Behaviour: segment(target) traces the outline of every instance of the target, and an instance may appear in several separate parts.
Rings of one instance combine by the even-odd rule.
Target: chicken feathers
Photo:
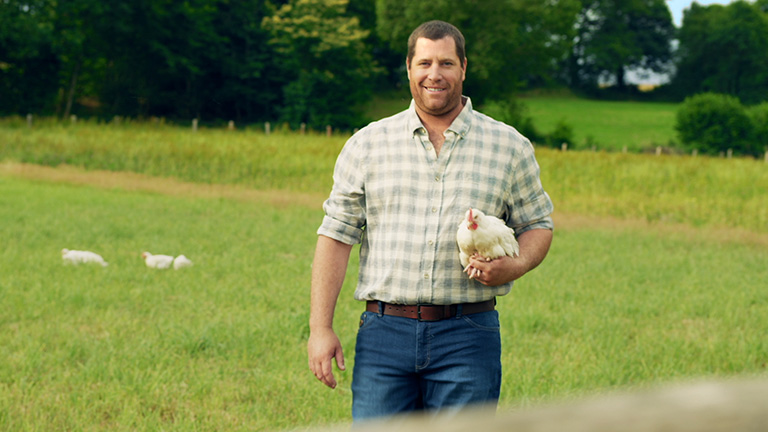
[[[469,265],[470,257],[476,254],[485,258],[489,261],[506,255],[514,258],[519,255],[519,246],[512,228],[508,227],[502,220],[496,217],[487,215],[477,209],[470,208],[466,213],[464,218],[459,225],[457,233],[457,242],[460,251],[459,255],[462,266],[466,270]]]

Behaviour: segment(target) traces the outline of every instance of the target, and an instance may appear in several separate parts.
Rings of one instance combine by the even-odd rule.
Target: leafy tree
[[[53,41],[55,37],[52,24],[53,19],[52,2],[45,0],[2,0],[0,4],[0,113],[9,114],[48,111],[52,111],[55,103],[56,85],[55,77],[58,66],[58,59],[53,49]]]
[[[346,12],[347,0],[292,0],[263,20],[263,26],[272,33],[271,42],[275,47],[279,56],[280,73],[287,77],[289,81],[283,89],[283,106],[281,119],[296,125],[303,122],[313,127],[320,128],[330,125],[341,127],[359,126],[363,122],[356,109],[371,96],[370,81],[377,71],[368,49],[363,42],[369,33],[361,28],[357,17],[350,17]]]
[[[75,99],[79,97],[84,97],[98,100],[97,90],[93,87],[99,75],[100,67],[103,63],[103,52],[105,47],[99,44],[100,40],[95,32],[98,28],[97,24],[105,6],[103,2],[96,0],[59,1],[55,5],[55,16],[53,22],[55,37],[53,41],[53,46],[59,61],[58,82],[59,89],[58,94],[56,112],[64,118],[68,117],[73,111]]]
[[[670,12],[663,0],[584,0],[577,24],[578,33],[569,65],[569,70],[572,84],[594,86],[602,79],[611,82],[622,90],[626,84],[625,76],[628,70],[638,68],[660,73],[666,72],[672,59],[671,44],[675,31]]]
[[[759,4],[751,4],[744,1],[736,1],[726,6],[714,5],[703,7],[694,2],[684,15],[680,36],[678,71],[673,83],[683,94],[693,94],[699,92],[715,92],[735,95],[746,104],[768,99],[768,14],[760,9]]]

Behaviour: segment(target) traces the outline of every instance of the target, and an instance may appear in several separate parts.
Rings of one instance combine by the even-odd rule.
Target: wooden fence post
[[[193,132],[196,132],[198,129],[198,119],[196,118],[192,120],[192,128]]]
[[[306,133],[306,123],[302,122],[300,125],[300,134],[303,135]]]
[[[727,158],[730,159],[733,157],[733,150],[729,148],[727,151]]]
[[[228,123],[228,130],[233,130],[235,129],[235,125],[233,120],[230,120]]]
[[[33,119],[33,115],[30,113],[28,113],[26,117],[27,127],[30,128],[32,127]]]
[[[566,152],[568,147],[568,144],[564,142],[564,143],[561,144],[561,150],[562,152]]]
[[[329,125],[327,125],[326,128],[326,134],[329,138],[332,134],[332,127]]]
[[[271,126],[270,122],[265,122],[265,135],[270,135],[271,131]]]

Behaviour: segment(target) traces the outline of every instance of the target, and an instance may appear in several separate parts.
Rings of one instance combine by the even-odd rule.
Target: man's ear
[[[406,57],[406,62],[405,60],[407,75],[407,76],[410,81],[410,64],[407,58]]]
[[[467,59],[465,56],[462,69],[462,81],[464,81],[466,77],[467,65]]]

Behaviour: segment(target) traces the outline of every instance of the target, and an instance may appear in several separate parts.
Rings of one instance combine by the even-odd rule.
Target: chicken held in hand
[[[470,208],[466,213],[464,218],[460,224],[457,233],[457,241],[460,253],[459,255],[461,263],[466,272],[469,268],[470,257],[477,254],[489,261],[506,255],[514,258],[519,255],[519,246],[513,229],[509,227],[499,218],[487,215],[477,209]],[[475,277],[475,268],[468,273],[470,278]]]

